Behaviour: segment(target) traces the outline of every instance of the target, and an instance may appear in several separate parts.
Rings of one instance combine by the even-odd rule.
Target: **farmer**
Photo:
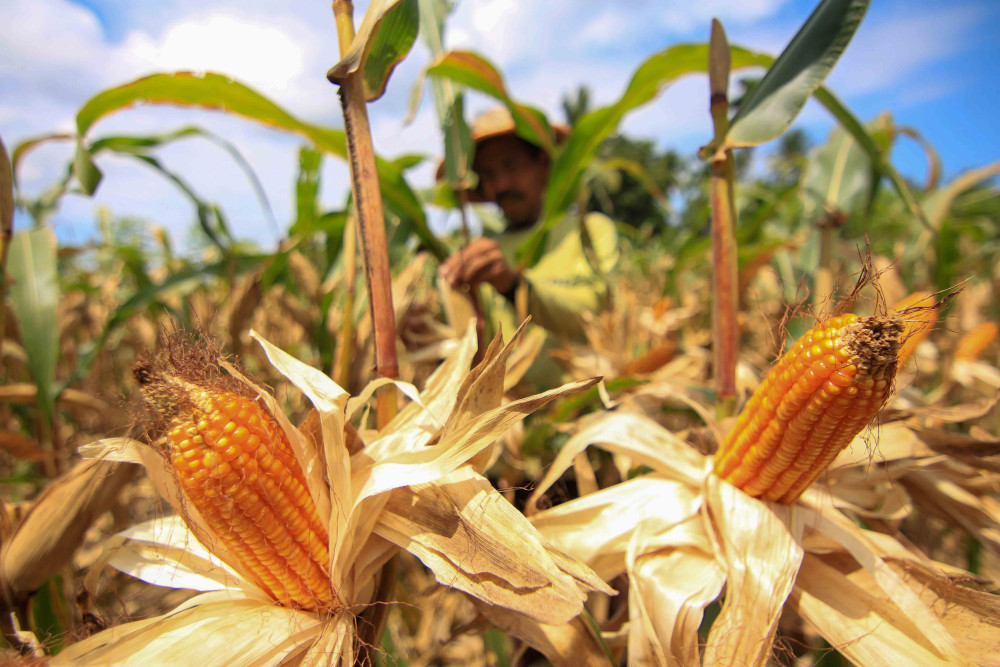
[[[534,322],[560,337],[582,340],[584,314],[597,312],[607,295],[606,275],[617,261],[617,238],[613,222],[597,212],[582,216],[567,214],[551,228],[545,238],[540,260],[531,267],[519,267],[517,249],[531,238],[540,219],[550,171],[550,155],[543,149],[516,135],[514,122],[508,110],[501,107],[478,117],[473,126],[474,155],[473,168],[478,177],[477,189],[468,193],[469,202],[495,202],[503,212],[507,228],[502,233],[477,239],[446,259],[440,267],[440,274],[453,288],[472,287],[488,283],[499,296],[493,301],[507,303],[499,309],[507,313],[505,317],[491,316],[492,321],[501,320],[504,330],[517,323],[512,310],[519,293],[526,293],[527,313]],[[567,128],[556,126],[557,141],[564,139],[568,133]]]

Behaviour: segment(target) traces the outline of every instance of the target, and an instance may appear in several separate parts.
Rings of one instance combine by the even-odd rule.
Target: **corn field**
[[[452,4],[441,0],[372,0],[356,24],[351,0],[334,0],[328,33],[341,54],[326,76],[342,98],[335,125],[310,123],[259,91],[217,72],[159,72],[81,98],[72,129],[0,145],[3,383],[0,387],[0,619],[5,663],[69,665],[1000,665],[1000,198],[994,161],[942,182],[936,149],[920,136],[930,167],[924,184],[902,175],[891,157],[896,142],[920,135],[887,112],[865,123],[825,83],[868,11],[867,0],[821,0],[778,56],[737,46],[718,19],[704,26],[708,42],[666,45],[637,66],[623,93],[610,104],[591,109],[586,88],[565,99],[566,126],[516,96],[499,65],[473,49],[445,49],[442,38]],[[192,124],[151,134],[100,134],[106,118],[123,125],[139,104],[214,114],[297,137],[295,208],[273,249],[242,239],[223,211],[159,158],[174,143],[195,139],[222,146],[248,176],[247,197],[267,199],[238,144]],[[488,98],[550,163],[542,211],[517,250],[517,280],[510,289],[455,288],[438,268],[471,243],[468,219],[502,224],[495,210],[475,200],[474,123],[464,104],[473,95]],[[52,221],[69,197],[92,197],[110,178],[100,168],[110,159],[137,161],[181,191],[195,211],[192,249],[178,250],[162,227],[100,210],[95,241],[76,245],[58,237]],[[419,39],[432,55],[414,90],[429,89],[444,143],[439,157],[390,157],[373,140],[368,116]],[[544,263],[544,246],[566,218],[583,231],[582,256],[599,277],[599,300],[570,335],[557,334],[532,305],[526,277]],[[686,75],[708,82],[703,108],[713,127],[696,156],[664,153],[621,132],[622,120]],[[40,192],[23,188],[24,174],[53,145],[70,156],[60,178]],[[825,141],[806,151],[795,120],[810,100],[836,121]],[[614,220],[617,246],[607,267],[590,246],[585,217],[596,212]],[[321,196],[323,159],[346,162],[351,188],[334,209]],[[416,189],[411,171],[421,162],[438,166],[435,188]],[[766,168],[749,166],[753,149],[767,146]],[[759,72],[737,96],[737,71]],[[441,233],[441,215],[463,224]],[[516,316],[505,326],[494,300]]]

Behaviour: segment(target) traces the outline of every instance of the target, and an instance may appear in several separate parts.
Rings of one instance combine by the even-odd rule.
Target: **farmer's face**
[[[549,158],[543,150],[534,155],[531,149],[522,141],[513,135],[503,135],[482,142],[476,148],[474,168],[479,177],[481,191],[486,198],[498,204],[506,217],[509,229],[525,228],[534,224],[540,216],[549,173]]]

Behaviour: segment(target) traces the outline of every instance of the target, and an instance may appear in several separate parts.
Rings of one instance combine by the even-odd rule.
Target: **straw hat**
[[[477,148],[482,142],[501,136],[516,134],[516,124],[507,107],[498,107],[483,113],[474,120],[471,130],[472,139]],[[557,144],[562,143],[570,133],[570,128],[562,123],[551,124]],[[474,203],[482,203],[487,201],[478,188],[467,190],[468,201]],[[436,179],[440,181],[444,178],[444,160],[439,163],[436,173]]]
[[[473,140],[477,145],[482,141],[492,138],[516,132],[516,124],[509,110],[505,107],[499,107],[490,110],[478,116],[475,120],[471,131]],[[560,123],[556,123],[551,125],[555,135],[556,143],[561,143],[569,134],[570,128]]]

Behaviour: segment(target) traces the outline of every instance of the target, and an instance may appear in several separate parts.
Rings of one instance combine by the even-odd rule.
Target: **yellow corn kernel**
[[[899,313],[903,320],[904,326],[898,358],[897,365],[901,369],[912,355],[918,344],[924,340],[937,320],[937,303],[935,297],[929,292],[918,291],[911,294],[892,306],[890,310]]]
[[[328,611],[338,606],[338,598],[330,583],[328,533],[307,490],[305,477],[283,430],[266,410],[253,400],[232,392],[204,388],[173,376],[145,374],[135,371],[149,404],[167,423],[166,452],[185,497],[235,562],[227,561],[282,605],[314,611]]]
[[[990,343],[996,338],[998,331],[997,323],[987,321],[978,325],[961,337],[956,347],[955,354],[955,359],[969,361],[975,360]]]
[[[822,473],[835,457],[875,416],[890,394],[904,324],[899,314],[891,313],[886,317],[859,318],[853,314],[830,318],[807,331],[772,368],[746,405],[716,455],[714,467],[717,474],[750,495],[787,504],[794,502]]]

